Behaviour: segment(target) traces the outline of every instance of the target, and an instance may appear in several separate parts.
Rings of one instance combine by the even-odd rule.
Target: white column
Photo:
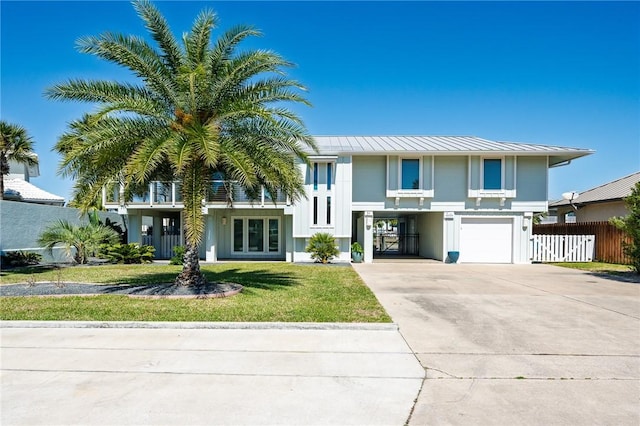
[[[282,233],[284,240],[285,258],[286,262],[293,262],[294,258],[293,254],[294,250],[293,227],[293,215],[284,215],[283,218],[283,233]]]
[[[364,250],[364,263],[373,263],[373,253],[374,249],[373,242],[373,212],[367,210],[364,214],[364,242],[363,246]]]
[[[205,229],[205,243],[206,251],[205,260],[208,262],[217,262],[217,253],[216,249],[217,237],[218,231],[215,226],[215,216],[210,214],[206,216]]]

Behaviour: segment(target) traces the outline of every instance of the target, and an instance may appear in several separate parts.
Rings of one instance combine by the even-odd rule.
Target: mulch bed
[[[178,286],[172,283],[164,283],[139,285],[121,284],[117,285],[105,284],[61,283],[41,282],[36,283],[4,285],[0,287],[0,296],[60,296],[83,295],[101,295],[105,294],[122,295],[133,297],[158,298],[208,298],[227,297],[240,293],[243,288],[240,284],[232,283],[209,283],[203,286],[192,287],[186,286]]]

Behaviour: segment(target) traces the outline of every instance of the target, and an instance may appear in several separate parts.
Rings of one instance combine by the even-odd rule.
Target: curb
[[[124,328],[157,329],[209,329],[250,330],[343,330],[379,331],[398,331],[398,325],[394,323],[302,323],[270,322],[154,322],[132,321],[27,321],[0,321],[0,328],[111,328],[115,329]]]

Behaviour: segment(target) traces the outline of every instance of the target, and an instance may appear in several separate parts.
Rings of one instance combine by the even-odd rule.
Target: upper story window
[[[420,159],[401,159],[401,190],[411,190],[420,189]]]
[[[334,213],[331,199],[334,192],[334,185],[336,161],[334,157],[323,157],[312,163],[312,170],[309,176],[311,181],[306,183],[311,184],[312,191],[310,219],[312,226],[322,227],[325,226],[331,226]]]
[[[318,163],[314,163],[313,166],[313,187],[314,191],[317,191],[318,189],[319,175],[319,165]]]
[[[503,189],[503,182],[502,159],[483,159],[483,189],[488,190],[498,190]]]

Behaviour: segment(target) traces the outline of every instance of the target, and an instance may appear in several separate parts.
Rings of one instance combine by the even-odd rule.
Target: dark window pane
[[[234,237],[233,246],[235,252],[243,252],[243,219],[233,219],[233,233]]]
[[[402,168],[401,189],[419,189],[420,187],[419,179],[420,173],[420,163],[418,159],[402,159]]]
[[[332,165],[331,163],[327,163],[327,190],[331,190],[332,180]]]
[[[331,197],[327,197],[326,214],[326,224],[329,225],[331,224]]]
[[[313,188],[314,190],[318,190],[319,170],[318,163],[314,163],[313,166]]]
[[[264,252],[264,219],[248,219],[248,251],[253,252]]]
[[[484,183],[484,189],[493,190],[502,189],[502,180],[501,171],[502,173],[501,160],[499,159],[484,159],[484,177],[483,181]]]
[[[318,197],[313,197],[313,224],[316,225],[318,224]]]
[[[279,221],[276,219],[269,219],[269,252],[279,252]]]

